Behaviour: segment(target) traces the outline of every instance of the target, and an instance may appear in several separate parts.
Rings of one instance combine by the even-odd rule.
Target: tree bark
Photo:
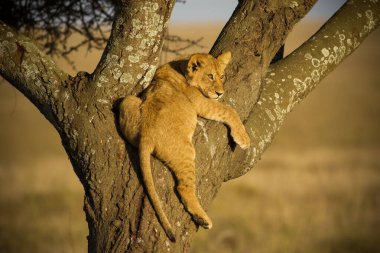
[[[0,22],[0,73],[13,85],[27,96],[57,129],[77,175],[86,191],[84,208],[89,227],[88,246],[89,252],[187,252],[197,228],[175,194],[173,177],[165,166],[154,158],[152,164],[156,187],[168,217],[176,229],[177,243],[171,243],[167,238],[158,221],[142,186],[136,150],[123,140],[117,129],[117,112],[114,108],[118,100],[128,94],[136,94],[149,84],[158,63],[164,33],[175,0],[153,0],[149,1],[129,0],[114,0],[118,7],[109,42],[97,67],[92,74],[81,72],[75,77],[71,77],[61,71],[30,39],[18,34]],[[269,144],[288,113],[300,101],[331,71],[358,46],[379,23],[380,8],[377,1],[351,0],[312,38],[289,56],[273,65],[269,64],[283,44],[287,35],[295,23],[303,17],[316,1],[311,0],[287,2],[260,0],[256,1],[242,0],[226,25],[211,51],[214,56],[225,50],[232,50],[233,60],[227,71],[226,95],[223,101],[236,109],[244,122],[253,144],[247,152],[229,142],[227,128],[215,122],[200,120],[195,136],[198,197],[206,210],[223,182],[240,176],[250,170]]]

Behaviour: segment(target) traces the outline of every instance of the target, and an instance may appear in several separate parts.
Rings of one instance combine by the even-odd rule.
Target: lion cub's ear
[[[217,57],[217,60],[220,66],[222,72],[223,71],[224,71],[227,65],[231,59],[232,57],[232,55],[230,51],[226,51],[228,52],[225,52],[221,54]]]
[[[197,54],[195,54],[191,56],[188,62],[187,69],[187,73],[188,71],[189,76],[193,76],[191,75],[198,70],[203,66],[205,65],[205,63],[202,58],[204,56]]]

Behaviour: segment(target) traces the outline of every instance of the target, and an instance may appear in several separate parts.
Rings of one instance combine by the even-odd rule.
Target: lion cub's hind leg
[[[140,107],[142,102],[140,98],[133,96],[128,96],[124,98],[120,105],[120,112],[119,119],[121,130],[123,134],[129,143],[138,148],[140,135],[141,116],[141,112]]]
[[[196,195],[196,191],[195,160],[195,151],[193,146],[191,142],[187,142],[177,148],[177,152],[173,153],[171,158],[164,160],[172,170],[174,174],[177,179],[177,190],[181,198],[181,200],[187,210],[192,216],[193,220],[199,225],[209,230],[212,226],[212,222],[211,220],[201,206],[198,199]]]

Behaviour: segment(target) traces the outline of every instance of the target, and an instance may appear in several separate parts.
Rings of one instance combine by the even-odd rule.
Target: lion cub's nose
[[[224,92],[222,91],[216,91],[216,93],[218,96],[218,98],[222,97],[222,96]]]

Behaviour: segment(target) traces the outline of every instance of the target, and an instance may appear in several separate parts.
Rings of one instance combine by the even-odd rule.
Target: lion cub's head
[[[223,81],[224,83],[224,71],[231,58],[231,52],[226,52],[215,58],[208,54],[195,54],[191,56],[188,62],[187,67],[186,74],[186,78],[189,84],[196,87],[201,91],[203,95],[209,98],[216,99],[222,96],[224,92]]]

